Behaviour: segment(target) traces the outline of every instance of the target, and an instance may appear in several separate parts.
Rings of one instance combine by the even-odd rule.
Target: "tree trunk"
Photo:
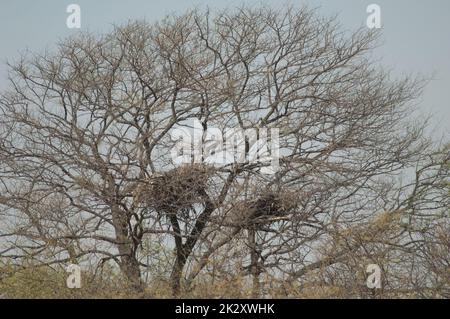
[[[250,271],[252,278],[252,298],[259,298],[260,292],[260,285],[259,276],[260,272],[259,265],[259,253],[256,240],[256,233],[255,229],[251,228],[248,231],[248,238],[250,250]]]
[[[185,243],[183,243],[181,231],[176,214],[170,214],[170,219],[174,233],[176,256],[170,279],[171,280],[173,295],[178,296],[180,292],[181,284],[180,282],[185,264],[192,251],[208,220],[215,207],[211,200],[207,199],[205,204],[205,208],[198,218]],[[207,198],[206,192],[204,195]]]
[[[138,262],[135,256],[129,255],[123,255],[121,258],[121,263],[120,267],[122,271],[126,277],[129,284],[132,289],[139,294],[144,291],[144,287],[143,283],[141,279],[141,273]]]
[[[175,234],[174,236],[175,242],[175,250],[176,256],[174,266],[173,266],[170,278],[173,296],[176,297],[180,294],[180,288],[181,282],[180,284],[183,269],[186,261],[186,257],[184,255],[184,248],[182,240],[181,231],[177,218],[175,214],[171,214],[170,217],[172,228]]]
[[[129,238],[127,214],[121,210],[115,203],[112,207],[112,218],[116,236],[117,246],[120,257],[120,269],[125,276],[132,289],[139,294],[144,291],[144,286],[141,277],[141,273],[133,245],[133,241]]]
[[[181,279],[182,273],[184,266],[184,262],[177,257],[175,261],[175,264],[172,270],[172,272],[170,278],[171,285],[172,289],[172,293],[174,297],[178,297],[180,295],[181,287]]]

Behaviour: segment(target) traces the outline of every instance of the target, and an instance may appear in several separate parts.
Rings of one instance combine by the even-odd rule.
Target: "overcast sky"
[[[382,64],[393,71],[394,75],[416,74],[433,75],[433,79],[428,85],[422,98],[419,102],[421,113],[433,115],[432,126],[436,128],[433,134],[437,137],[445,135],[450,137],[450,0],[374,0],[370,1],[358,0],[311,0],[309,1],[289,1],[295,5],[308,4],[313,7],[320,7],[319,11],[326,15],[338,14],[340,22],[347,28],[353,29],[365,24],[367,16],[366,9],[369,4],[375,3],[380,6],[383,29],[383,44],[375,53],[377,57],[382,57]],[[149,21],[155,21],[172,12],[182,12],[189,8],[208,5],[211,9],[238,6],[243,3],[252,4],[262,3],[276,8],[284,5],[278,0],[253,1],[221,0],[198,1],[184,0],[63,0],[0,0],[0,91],[6,87],[6,68],[4,62],[8,59],[14,59],[21,50],[28,49],[38,51],[50,48],[57,40],[74,33],[87,30],[93,32],[106,32],[111,29],[111,24],[119,24],[131,19],[139,19],[144,18]],[[66,20],[69,14],[65,10],[72,2],[81,6],[81,29],[67,29]]]

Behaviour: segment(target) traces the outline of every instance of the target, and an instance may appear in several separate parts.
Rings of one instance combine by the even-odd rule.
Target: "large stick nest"
[[[154,175],[139,187],[136,198],[138,202],[145,203],[147,207],[151,208],[157,211],[169,214],[184,211],[191,208],[195,203],[204,203],[204,197],[208,184],[208,182],[213,173],[212,168],[201,164],[196,164],[192,165],[185,165],[157,175]]]
[[[282,218],[287,216],[295,207],[295,202],[290,193],[277,193],[268,191],[268,192],[263,193],[252,200],[246,200],[241,202],[236,205],[234,214],[233,223],[236,226],[241,227],[246,229],[253,228],[257,229],[274,223]]]

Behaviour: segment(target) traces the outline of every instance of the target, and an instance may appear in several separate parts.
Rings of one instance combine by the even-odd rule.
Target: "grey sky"
[[[382,64],[393,71],[394,75],[413,73],[420,73],[426,75],[434,75],[434,79],[428,84],[422,99],[419,101],[422,114],[433,114],[432,126],[436,128],[434,136],[450,136],[450,0],[369,0],[319,0],[301,1],[290,1],[293,5],[308,4],[313,7],[320,7],[320,11],[325,15],[338,14],[340,22],[348,29],[364,25],[367,17],[366,8],[371,2],[380,5],[383,28],[383,44],[376,52],[376,56],[382,57]],[[243,3],[252,4],[262,3],[276,8],[286,3],[275,0],[255,1],[233,0],[211,0],[207,1],[177,0],[67,0],[1,0],[0,8],[0,91],[6,87],[6,69],[4,63],[5,59],[14,59],[22,49],[37,51],[50,47],[59,39],[71,34],[85,30],[93,32],[107,32],[113,23],[122,23],[130,19],[144,18],[150,21],[154,21],[171,12],[182,12],[191,7],[208,5],[211,9],[237,6]],[[81,6],[82,29],[67,29],[66,24],[66,7],[73,2]]]

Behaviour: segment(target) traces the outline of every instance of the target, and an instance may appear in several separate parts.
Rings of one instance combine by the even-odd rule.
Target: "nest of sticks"
[[[160,212],[168,214],[174,214],[191,209],[194,204],[203,202],[205,193],[208,185],[208,182],[213,172],[211,168],[207,166],[199,164],[193,165],[185,165],[157,175],[153,176],[139,187],[136,192],[136,197],[137,202],[144,203],[148,207]]]
[[[249,228],[257,229],[271,224],[279,220],[289,214],[295,206],[294,201],[288,193],[283,194],[272,192],[265,192],[254,199],[243,201],[237,204],[233,220],[233,225],[246,229],[251,229]]]

